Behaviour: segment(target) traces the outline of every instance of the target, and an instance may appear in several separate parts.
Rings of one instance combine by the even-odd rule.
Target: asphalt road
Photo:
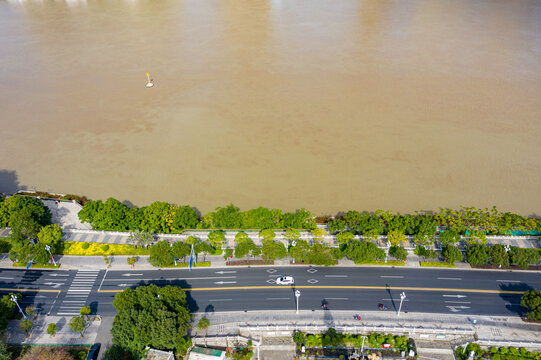
[[[294,266],[290,267],[266,267],[211,269],[195,268],[190,273],[187,269],[107,271],[103,270],[83,271],[0,269],[0,295],[15,290],[23,293],[22,306],[35,305],[42,314],[59,315],[76,315],[81,306],[90,305],[94,313],[110,316],[116,312],[112,304],[115,294],[128,287],[151,284],[180,286],[187,290],[190,307],[193,312],[222,311],[292,310],[296,308],[295,289],[300,291],[299,309],[323,311],[320,307],[324,300],[330,310],[349,310],[357,312],[376,309],[379,302],[385,304],[390,311],[397,311],[400,301],[400,292],[407,295],[401,311],[436,313],[451,313],[489,315],[520,315],[520,294],[528,289],[541,288],[541,278],[538,273],[526,272],[461,270],[366,267],[316,267]],[[296,281],[294,286],[275,285],[276,278],[283,275],[292,275]]]

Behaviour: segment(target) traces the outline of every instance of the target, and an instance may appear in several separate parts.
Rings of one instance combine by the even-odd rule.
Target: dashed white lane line
[[[266,300],[291,300],[291,298],[266,298]]]
[[[450,303],[465,304],[471,304],[471,302],[465,301],[445,301],[445,303]]]
[[[220,301],[231,301],[234,299],[210,299],[209,301],[219,302]]]
[[[346,300],[346,301],[350,299],[346,298],[324,298],[327,300]]]
[[[515,283],[519,283],[523,281],[518,280],[495,280],[498,282],[506,282]]]
[[[348,275],[325,275],[325,277],[348,277]]]
[[[441,277],[436,278],[439,280],[463,280],[460,278],[453,278]]]
[[[404,276],[379,276],[382,278],[404,278]]]

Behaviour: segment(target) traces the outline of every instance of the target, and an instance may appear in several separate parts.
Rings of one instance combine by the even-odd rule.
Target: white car
[[[292,285],[294,284],[294,280],[292,276],[284,276],[277,278],[276,283],[276,284],[281,285]]]

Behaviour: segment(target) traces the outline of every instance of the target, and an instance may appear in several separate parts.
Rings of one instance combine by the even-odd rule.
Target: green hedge
[[[455,266],[455,264],[451,264],[447,262],[443,262],[427,261],[420,261],[420,266],[423,267],[441,267],[454,268]]]

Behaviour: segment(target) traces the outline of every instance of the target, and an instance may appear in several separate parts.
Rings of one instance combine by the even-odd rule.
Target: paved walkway
[[[101,322],[100,317],[91,316],[92,321],[88,321],[87,326],[83,333],[83,337],[78,333],[73,332],[68,323],[72,317],[54,316],[38,316],[34,322],[33,328],[27,337],[20,329],[19,325],[21,321],[10,321],[5,332],[5,342],[11,344],[25,344],[56,345],[60,344],[65,345],[81,345],[79,344],[89,345],[93,344],[96,338]],[[54,337],[46,333],[47,326],[51,323],[57,324],[57,331]]]

